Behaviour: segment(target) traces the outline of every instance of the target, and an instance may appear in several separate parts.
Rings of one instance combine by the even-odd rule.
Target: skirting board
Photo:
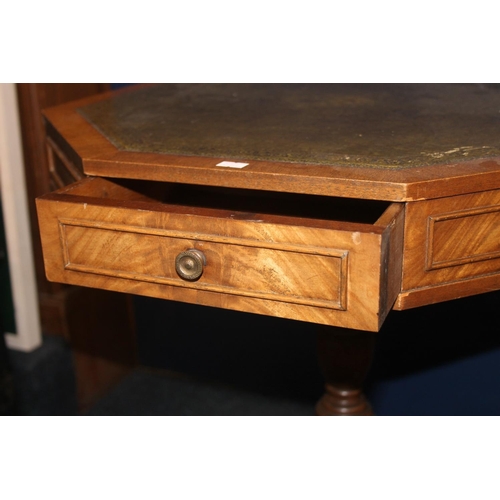
[[[6,344],[9,348],[25,351],[31,351],[40,346],[42,341],[31,238],[29,228],[29,219],[23,159],[19,116],[17,104],[17,96],[15,84],[2,84],[0,86],[0,186],[1,200],[3,211],[9,261],[9,268],[14,306],[14,314],[17,333],[5,333]]]

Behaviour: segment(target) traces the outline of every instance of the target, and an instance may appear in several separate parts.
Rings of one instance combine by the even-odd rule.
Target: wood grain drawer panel
[[[426,267],[429,270],[500,258],[500,207],[496,206],[469,210],[462,210],[448,214],[429,217],[428,226],[428,251]]]
[[[307,219],[288,215],[260,214],[172,204],[148,198],[139,191],[137,195],[111,181],[90,178],[37,200],[46,271],[49,280],[94,287],[320,323],[373,331],[377,331],[400,290],[402,237],[404,212],[401,204],[388,204],[372,223],[364,223],[324,219]],[[197,281],[184,281],[176,272],[175,259],[178,254],[191,248],[202,251],[207,259],[203,274]]]
[[[396,308],[403,309],[490,291],[500,288],[500,189],[467,195],[409,203],[406,212],[403,277],[402,292],[396,304]]]
[[[171,231],[157,231],[153,234],[128,226],[110,225],[106,227],[86,221],[60,219],[62,245],[65,258],[65,269],[110,276],[232,294],[274,299],[294,303],[339,309],[346,309],[347,252],[295,245],[286,245],[285,250],[266,248],[264,242],[258,247],[251,241],[243,240],[220,243],[209,241],[199,235],[191,235],[191,238],[171,236]],[[194,283],[180,279],[175,269],[175,256],[190,247],[202,250],[208,261],[201,280]]]

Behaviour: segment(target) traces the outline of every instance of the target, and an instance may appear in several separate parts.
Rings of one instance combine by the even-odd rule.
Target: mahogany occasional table
[[[316,408],[318,415],[366,415],[372,412],[360,389],[370,363],[375,335],[391,309],[401,310],[500,289],[500,89],[492,85],[465,85],[170,84],[133,87],[50,109],[45,112],[50,171],[62,188],[37,200],[46,271],[48,280],[305,321],[318,324],[320,362],[326,378],[326,391]]]

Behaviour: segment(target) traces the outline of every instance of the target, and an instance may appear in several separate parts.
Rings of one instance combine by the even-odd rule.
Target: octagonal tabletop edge
[[[178,182],[398,201],[425,199],[500,188],[500,88],[494,85],[474,84],[388,84],[384,85],[348,84],[166,84],[133,87],[46,110],[49,136],[81,162],[84,172],[91,175]]]

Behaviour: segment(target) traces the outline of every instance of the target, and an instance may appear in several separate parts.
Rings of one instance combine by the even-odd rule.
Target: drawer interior
[[[225,212],[228,217],[278,222],[278,218],[287,218],[286,223],[290,223],[290,218],[349,223],[375,224],[391,204],[390,202],[287,193],[280,193],[257,190],[238,189],[148,181],[120,179],[91,178],[58,191],[72,196],[92,198],[94,203],[106,200],[117,202],[154,205],[156,210],[162,205],[182,207],[201,210],[216,211],[219,216]]]

